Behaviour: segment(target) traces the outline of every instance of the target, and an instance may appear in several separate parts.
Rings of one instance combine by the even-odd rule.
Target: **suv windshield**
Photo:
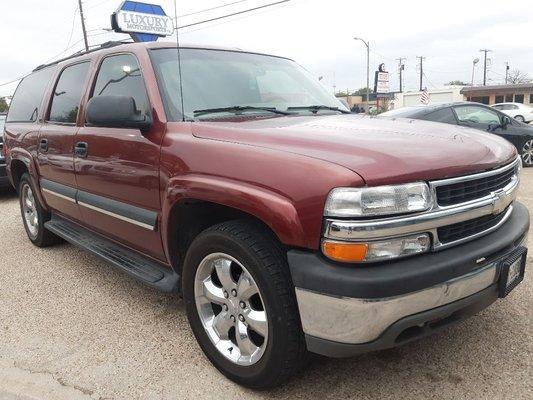
[[[349,111],[344,106],[304,69],[294,62],[287,59],[271,56],[229,51],[194,49],[180,49],[182,69],[183,93],[185,116],[189,119],[205,116],[211,118],[216,116],[201,110],[226,109],[228,114],[242,113],[244,107],[246,112],[276,115],[264,108],[293,113],[317,113],[317,106],[321,112]],[[152,58],[168,119],[172,121],[182,120],[181,110],[179,82],[178,55],[177,49],[152,49]]]

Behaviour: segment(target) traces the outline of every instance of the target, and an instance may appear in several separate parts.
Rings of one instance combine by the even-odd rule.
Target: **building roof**
[[[513,92],[520,91],[529,90],[533,91],[533,83],[529,83],[525,84],[521,84],[501,85],[473,86],[466,86],[461,89],[461,94],[472,94],[484,92]]]

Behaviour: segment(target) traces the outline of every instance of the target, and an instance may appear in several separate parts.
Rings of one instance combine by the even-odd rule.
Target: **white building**
[[[429,104],[446,103],[466,100],[465,96],[460,92],[465,86],[446,86],[440,89],[436,89],[428,90],[429,100]],[[420,105],[420,101],[422,93],[423,92],[418,91],[414,92],[410,92],[396,93],[394,103],[394,108],[398,108],[402,107]]]

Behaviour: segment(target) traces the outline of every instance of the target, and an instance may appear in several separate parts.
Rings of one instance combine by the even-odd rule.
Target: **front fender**
[[[242,182],[219,177],[192,174],[171,178],[168,184],[163,201],[162,237],[169,237],[168,217],[173,205],[184,199],[190,199],[206,201],[237,209],[254,216],[264,222],[277,235],[281,242],[289,246],[302,247],[312,247],[307,239],[296,209],[291,200],[270,190]]]

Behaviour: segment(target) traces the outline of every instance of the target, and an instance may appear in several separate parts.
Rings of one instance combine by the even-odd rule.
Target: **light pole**
[[[479,62],[479,58],[475,58],[473,61],[472,73],[471,86],[474,86],[474,79],[475,67],[478,62]]]
[[[369,41],[365,41],[364,39],[356,37],[354,37],[354,40],[358,40],[362,42],[363,42],[367,49],[367,77],[366,98],[366,113],[369,114],[369,101],[370,87],[369,85],[370,81],[369,77],[370,75],[369,60],[370,46]]]

